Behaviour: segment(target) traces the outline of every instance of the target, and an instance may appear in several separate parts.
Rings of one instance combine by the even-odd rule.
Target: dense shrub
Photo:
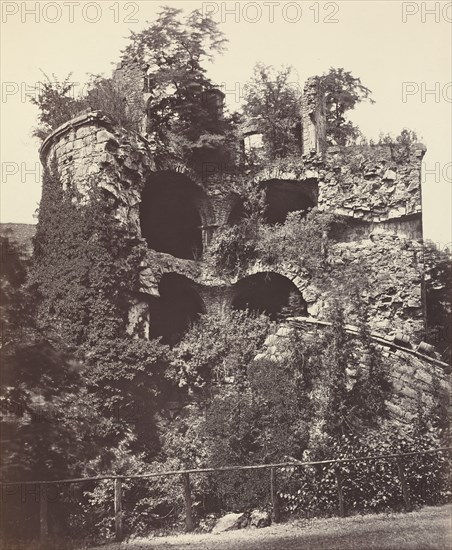
[[[272,324],[266,315],[250,316],[247,312],[241,311],[226,310],[218,314],[206,315],[201,316],[199,322],[194,324],[182,340],[173,350],[172,364],[167,374],[178,386],[194,392],[205,387],[209,388],[214,384],[221,384],[228,380],[240,383],[244,380],[248,366],[253,360],[269,331]]]
[[[389,459],[349,462],[338,465],[341,474],[346,513],[402,509],[404,505],[397,461]],[[336,467],[332,464],[320,464],[311,466],[297,467],[288,467],[280,475],[281,490],[280,496],[284,511],[306,515],[338,514],[338,498],[336,482]],[[420,438],[413,433],[399,433],[392,431],[379,430],[358,436],[349,436],[330,440],[328,452],[319,455],[320,460],[354,458],[421,451],[439,447],[442,443],[434,432],[426,433]],[[451,491],[448,469],[449,462],[447,453],[437,453],[407,457],[402,459],[404,473],[413,505],[443,503],[450,501]],[[315,451],[309,455],[309,460],[316,460]]]
[[[331,268],[328,263],[328,245],[331,244],[330,236],[332,228],[341,222],[334,214],[321,212],[315,209],[307,214],[300,212],[290,212],[287,216],[285,223],[272,226],[263,222],[262,216],[265,206],[258,204],[254,213],[250,215],[234,226],[222,229],[215,238],[209,250],[209,257],[217,271],[232,274],[239,274],[244,271],[258,259],[269,265],[280,265],[286,263],[291,263],[307,270],[314,279],[320,284],[326,284],[329,279]],[[255,201],[263,201],[257,193]]]

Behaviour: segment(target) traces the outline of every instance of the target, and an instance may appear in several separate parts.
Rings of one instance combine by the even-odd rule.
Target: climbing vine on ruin
[[[30,287],[40,298],[37,310],[38,323],[50,333],[56,333],[87,368],[86,379],[91,392],[96,395],[98,405],[108,417],[119,417],[118,423],[127,425],[129,418],[137,417],[136,431],[147,430],[145,419],[151,419],[156,407],[159,383],[166,360],[166,347],[157,342],[129,337],[126,330],[129,300],[138,285],[137,272],[144,250],[131,239],[126,228],[113,218],[109,196],[99,190],[91,192],[90,201],[80,206],[78,192],[70,187],[63,191],[57,170],[47,168],[44,175],[45,186],[40,207],[40,217],[35,239],[34,263],[29,282]],[[140,445],[151,449],[156,436],[155,430],[150,438],[140,438]]]
[[[35,252],[31,283],[36,291],[44,297],[40,305],[40,318],[42,323],[49,324],[57,323],[60,334],[73,346],[83,346],[102,337],[114,338],[125,329],[127,299],[137,286],[136,269],[143,251],[133,245],[125,229],[112,216],[112,207],[107,197],[100,191],[90,191],[90,200],[79,207],[80,195],[70,185],[64,191],[55,167],[45,171],[39,221],[34,242]],[[100,321],[106,318],[110,319],[108,325]]]

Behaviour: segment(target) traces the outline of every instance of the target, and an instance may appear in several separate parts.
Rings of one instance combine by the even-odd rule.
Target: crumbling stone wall
[[[444,372],[447,365],[435,358],[426,356],[414,350],[404,349],[394,343],[393,339],[389,337],[385,339],[375,338],[374,346],[382,355],[387,367],[388,379],[392,387],[386,406],[392,422],[401,427],[412,423],[417,413],[420,402],[428,411],[438,399],[438,390],[448,394],[450,384],[450,376]],[[294,330],[299,330],[302,325],[302,330],[314,336],[325,327],[321,325],[307,326],[299,318],[295,322],[297,329],[290,322],[278,327],[274,334],[268,337],[260,353],[256,356],[256,360],[266,359],[275,362],[283,361],[287,352],[287,341]],[[358,369],[366,368],[364,364],[357,364],[347,370],[347,383],[351,387],[355,380]]]
[[[307,80],[303,91],[301,112],[302,116],[303,153],[308,154],[314,152],[323,153],[327,147],[326,136],[325,102],[318,79],[314,77]]]
[[[369,308],[371,326],[383,333],[392,335],[399,331],[406,334],[413,338],[420,337],[424,325],[422,288],[423,268],[422,242],[387,233],[373,232],[368,238],[358,241],[339,243],[330,248],[330,253],[333,263],[347,265],[358,278],[363,271],[368,279],[369,290],[362,295]]]
[[[368,149],[336,148],[327,154],[325,161],[318,155],[303,158],[289,165],[267,168],[256,177],[260,181],[294,181],[318,200],[319,208],[336,212],[350,219],[350,224],[330,250],[333,262],[366,267],[373,290],[368,297],[374,327],[388,334],[401,331],[412,336],[420,333],[423,325],[422,280],[422,244],[401,233],[408,226],[413,237],[421,236],[420,207],[420,163],[424,149],[416,147],[395,162],[390,146]],[[139,210],[144,182],[155,169],[149,145],[145,138],[117,127],[100,112],[81,115],[57,129],[44,143],[41,150],[42,158],[49,167],[55,161],[64,187],[71,186],[78,191],[81,204],[89,198],[89,191],[93,185],[104,190],[115,203],[116,218],[128,226],[137,239],[141,237]],[[219,278],[206,263],[179,259],[167,254],[150,251],[141,271],[142,293],[158,297],[158,283],[163,273],[173,272],[181,274],[203,286],[227,287],[237,281]],[[206,250],[217,228],[227,224],[229,215],[238,198],[234,190],[207,189],[200,187],[196,203],[202,221],[203,245]],[[317,290],[308,284],[310,274],[288,273],[284,270],[255,264],[247,274],[267,271],[280,272],[295,282],[308,304],[308,314],[323,319],[327,317],[324,300]],[[361,224],[359,232],[356,228],[357,223]]]
[[[426,150],[423,145],[417,144],[410,147],[385,145],[348,147],[331,147],[326,151],[324,168],[319,175],[319,208],[370,222],[385,222],[391,219],[421,213],[421,163]]]
[[[147,66],[136,59],[128,61],[123,60],[119,63],[113,73],[112,79],[116,88],[123,97],[126,108],[126,112],[130,120],[134,122],[136,130],[144,135],[146,131],[146,118],[145,114],[146,108],[146,103],[149,95],[147,87]]]

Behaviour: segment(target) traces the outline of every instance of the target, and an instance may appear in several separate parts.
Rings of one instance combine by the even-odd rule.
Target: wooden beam
[[[116,541],[123,541],[123,534],[122,511],[122,482],[121,478],[115,478],[114,483],[114,502],[115,524],[115,535]]]
[[[345,517],[345,509],[343,492],[342,477],[342,473],[339,466],[335,465],[335,475],[337,491],[338,494],[339,512],[340,517]]]
[[[431,449],[424,451],[420,451],[397,454],[377,455],[357,458],[339,459],[335,459],[316,461],[299,462],[295,461],[271,464],[263,464],[248,466],[235,466],[211,468],[205,468],[185,470],[178,470],[162,472],[156,472],[147,474],[129,475],[122,477],[129,479],[145,479],[157,477],[178,476],[186,473],[191,474],[196,474],[217,472],[238,471],[269,469],[273,467],[279,468],[321,465],[330,464],[344,464],[358,462],[364,462],[376,460],[383,460],[394,459],[398,457],[418,456],[441,452],[450,452],[452,447],[442,447],[444,448]],[[118,478],[115,474],[101,476],[42,481],[10,481],[0,482],[0,487],[7,486],[32,485],[43,483],[47,485],[57,485],[69,483],[80,483],[92,481],[97,481]]]
[[[191,493],[190,480],[189,473],[185,473],[182,475],[183,489],[184,496],[185,516],[185,531],[189,532],[193,531],[194,527],[192,512],[192,502]]]
[[[280,516],[279,501],[277,492],[276,469],[271,467],[270,472],[270,491],[271,495],[272,513],[272,521],[277,524],[280,520]]]

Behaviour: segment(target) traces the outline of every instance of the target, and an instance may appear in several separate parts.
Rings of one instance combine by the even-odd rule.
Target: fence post
[[[396,459],[398,470],[398,472],[401,484],[404,503],[405,509],[408,512],[412,511],[410,492],[408,484],[407,485],[402,459],[398,458]]]
[[[189,532],[193,531],[194,527],[192,513],[192,503],[190,483],[190,478],[188,473],[182,474],[184,494],[185,516],[185,531]]]
[[[48,503],[46,491],[46,484],[39,484],[39,495],[40,517],[40,539],[45,541],[48,537]]]
[[[278,499],[276,483],[276,470],[273,466],[270,470],[270,491],[271,495],[272,513],[272,520],[274,523],[278,523],[280,519],[279,501]]]
[[[342,474],[340,468],[336,463],[334,467],[335,472],[335,476],[338,496],[339,508],[339,513],[340,517],[344,517],[345,515],[345,510],[343,493],[342,478]]]
[[[115,524],[115,535],[116,541],[122,541],[123,539],[122,509],[122,482],[121,478],[114,478],[114,502]]]

